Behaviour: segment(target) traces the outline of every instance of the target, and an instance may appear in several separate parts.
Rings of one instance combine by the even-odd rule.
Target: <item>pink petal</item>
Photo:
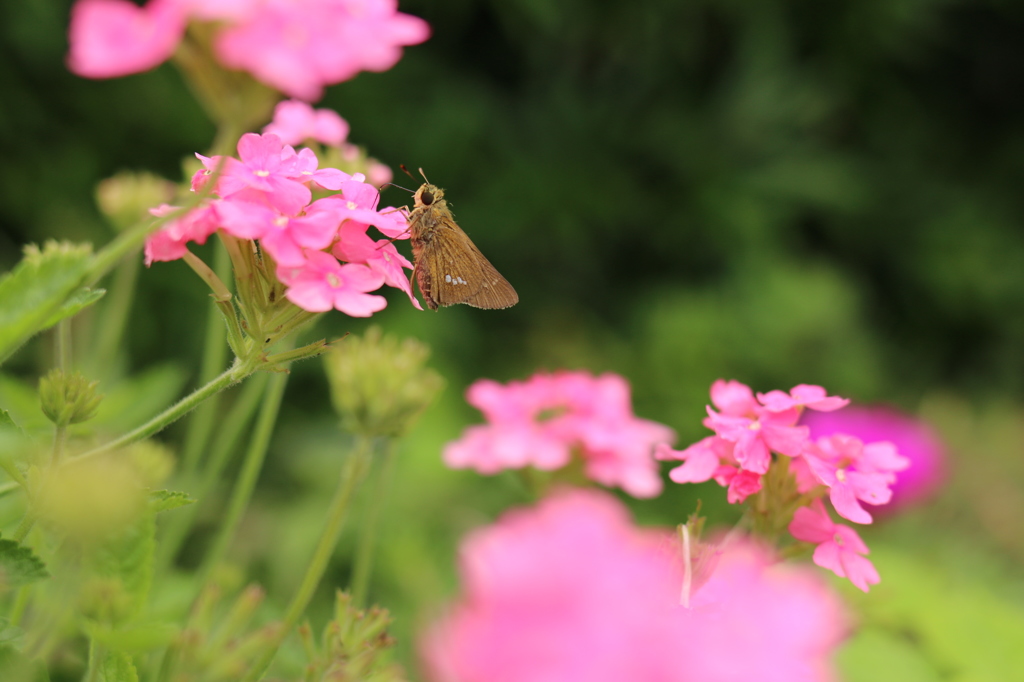
[[[153,0],[145,8],[124,0],[80,0],[72,7],[69,34],[68,68],[74,73],[89,78],[111,78],[146,71],[162,63],[171,56],[184,34],[185,18],[175,1]]]
[[[818,544],[831,540],[835,525],[819,500],[814,505],[797,509],[791,522],[788,527],[790,534],[798,540]]]
[[[830,500],[837,513],[841,516],[856,523],[867,524],[872,523],[872,517],[870,513],[863,509],[857,500],[851,487],[844,484],[835,484],[830,489]]]
[[[338,310],[354,317],[369,317],[373,314],[384,309],[387,304],[387,299],[382,296],[368,294],[345,289],[336,291],[333,300],[333,307]]]
[[[752,390],[746,385],[734,380],[727,381],[719,379],[712,384],[710,391],[712,403],[725,414],[732,416],[752,416],[756,405]]]
[[[840,557],[845,575],[853,584],[864,592],[868,592],[870,584],[878,584],[880,581],[880,576],[870,560],[862,556],[848,552],[843,552]]]

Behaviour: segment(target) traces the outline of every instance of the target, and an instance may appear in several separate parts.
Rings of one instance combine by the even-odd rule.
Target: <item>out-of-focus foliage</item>
[[[617,371],[633,381],[637,414],[675,427],[683,444],[705,435],[699,423],[711,380],[736,377],[762,391],[809,381],[856,400],[893,403],[932,418],[954,450],[953,483],[933,506],[879,526],[870,546],[899,546],[906,555],[878,550],[883,584],[863,600],[864,629],[843,658],[851,679],[887,679],[1007,679],[963,662],[984,649],[953,645],[934,629],[978,595],[966,618],[993,627],[991,646],[1020,630],[1024,498],[1024,95],[1024,5],[1004,0],[792,0],[670,1],[409,0],[401,8],[430,20],[435,35],[385,74],[365,74],[329,90],[325,100],[352,124],[352,140],[389,165],[421,166],[445,190],[460,224],[519,291],[522,303],[508,311],[414,311],[399,292],[374,320],[388,333],[424,340],[449,388],[403,441],[382,520],[371,598],[392,610],[402,660],[410,660],[412,631],[452,585],[455,538],[526,496],[517,478],[448,471],[440,464],[440,447],[478,417],[461,401],[461,388],[480,376],[506,379],[564,366]],[[179,181],[183,160],[208,149],[214,131],[172,67],[109,82],[78,79],[63,67],[69,0],[0,2],[0,272],[17,263],[24,243],[58,239],[102,245],[115,236],[94,203],[96,183],[124,169],[149,171]],[[338,433],[322,366],[295,366],[261,483],[231,557],[274,596],[292,592],[314,544],[347,440]],[[198,370],[209,300],[203,284],[180,262],[138,272],[124,351],[99,385],[106,397],[84,435],[121,433],[168,405]],[[43,334],[7,360],[0,381],[0,406],[28,431],[46,426],[32,389],[52,363],[51,341]],[[635,505],[638,519],[663,525],[685,519],[699,497],[713,524],[732,520],[719,488],[671,485],[657,501]],[[355,535],[348,532],[310,613],[316,626],[329,620],[334,586],[347,584]],[[219,487],[178,567],[189,571],[224,508]],[[95,338],[106,298],[73,319],[76,340]],[[321,336],[363,330],[366,324],[335,313],[320,321]],[[18,520],[9,498],[0,498],[0,521],[6,528]],[[176,582],[154,584],[155,599],[174,602]],[[864,660],[903,674],[887,678],[861,666]],[[398,205],[411,201],[392,187],[383,200]],[[183,432],[176,426],[160,437],[177,445]],[[900,599],[880,605],[890,580]]]

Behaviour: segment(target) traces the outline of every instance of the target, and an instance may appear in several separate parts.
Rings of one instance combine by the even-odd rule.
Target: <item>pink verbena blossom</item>
[[[204,244],[209,236],[217,230],[218,222],[216,213],[210,204],[205,204],[194,209],[183,216],[170,221],[147,239],[144,251],[145,263],[147,267],[156,261],[172,261],[182,258],[187,250],[187,242],[194,242]],[[165,203],[150,210],[151,214],[158,217],[165,216],[178,209]]]
[[[928,498],[938,490],[946,479],[946,459],[944,445],[933,429],[927,423],[887,407],[848,407],[842,410],[825,414],[809,412],[803,415],[801,423],[810,428],[812,439],[839,433],[855,436],[864,442],[885,441],[893,443],[901,454],[910,461],[909,467],[900,473],[895,483],[891,485],[892,495],[890,502],[877,508],[878,512],[888,512],[910,506]]]
[[[81,76],[99,79],[117,77],[149,70],[169,58],[184,35],[186,18],[176,0],[153,0],[143,8],[127,0],[80,0],[72,7],[69,34],[70,51],[67,59],[68,69]]]
[[[544,470],[554,470],[568,465],[574,452],[582,457],[586,475],[603,485],[618,486],[636,497],[651,497],[660,493],[662,484],[652,452],[655,444],[674,439],[672,429],[637,417],[632,413],[629,384],[621,377],[612,373],[595,377],[585,371],[565,371],[552,374],[537,374],[525,381],[514,381],[505,386],[487,379],[475,382],[467,391],[467,401],[482,411],[489,424],[467,428],[460,440],[448,444],[444,450],[444,463],[454,468],[471,468],[488,475],[505,469],[532,466]]]
[[[429,679],[439,682],[552,682],[570,680],[593,682],[674,682],[678,681],[737,682],[754,679],[770,682],[812,682],[832,679],[829,657],[842,638],[847,624],[840,603],[818,580],[801,569],[770,565],[767,553],[739,542],[725,549],[708,581],[697,590],[690,609],[678,603],[682,578],[678,550],[666,534],[634,527],[620,502],[601,492],[562,491],[533,508],[509,511],[495,525],[475,532],[464,541],[460,553],[464,594],[457,604],[420,641]]]
[[[340,146],[348,136],[349,124],[332,109],[314,109],[306,103],[298,100],[286,100],[276,105],[272,122],[264,127],[264,133],[276,134],[285,144],[294,145],[307,140],[313,140],[329,146]]]
[[[820,438],[816,443],[808,445],[803,457],[812,474],[823,484],[828,487],[833,506],[841,516],[857,523],[872,523],[872,516],[860,506],[860,501],[875,505],[887,504],[891,496],[890,485],[896,481],[896,472],[909,467],[909,460],[899,455],[894,445],[887,442],[865,444],[855,437],[841,434]]]
[[[212,46],[219,61],[229,69],[246,70],[258,80],[286,94],[310,101],[319,99],[325,86],[352,78],[360,71],[383,71],[391,68],[401,56],[402,47],[425,41],[430,29],[422,19],[398,12],[396,0],[152,0],[142,9],[126,0],[81,0],[73,7],[69,35],[69,68],[79,75],[94,78],[107,78],[148,70],[170,57],[182,37],[187,19],[216,22]]]
[[[392,206],[378,210],[379,190],[365,182],[361,173],[350,176],[336,169],[318,168],[319,161],[310,149],[295,150],[270,133],[262,135],[246,134],[238,144],[240,160],[230,157],[201,158],[205,167],[192,177],[193,190],[203,190],[219,170],[211,198],[200,209],[166,226],[146,240],[147,263],[184,257],[189,240],[201,243],[217,229],[237,239],[258,240],[264,257],[277,266],[276,275],[287,288],[285,297],[312,313],[334,308],[354,316],[367,316],[385,307],[385,298],[367,293],[385,284],[403,290],[419,309],[403,271],[413,267],[388,240],[374,240],[366,233],[371,226],[377,226],[381,233],[395,238],[409,238],[405,214]],[[312,194],[307,183],[338,192],[310,203]],[[156,214],[163,215],[172,208],[166,207]]]
[[[810,507],[802,507],[797,510],[788,530],[796,539],[816,544],[813,559],[816,564],[833,571],[837,575],[848,579],[862,591],[867,592],[870,584],[876,584],[880,582],[879,574],[871,562],[864,556],[870,552],[857,533],[850,527],[834,523],[831,519],[824,505],[820,500],[816,500]]]
[[[384,284],[384,277],[364,265],[354,264],[341,264],[330,254],[319,251],[309,252],[307,261],[302,267],[285,267],[279,269],[278,274],[282,282],[288,286],[286,293],[288,299],[303,309],[314,312],[324,312],[333,308],[355,317],[368,317],[386,307],[386,298],[366,293],[377,289]]]

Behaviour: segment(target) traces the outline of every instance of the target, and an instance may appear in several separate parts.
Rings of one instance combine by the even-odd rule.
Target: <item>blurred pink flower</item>
[[[880,582],[879,574],[871,562],[864,556],[870,552],[856,532],[850,527],[834,523],[821,500],[816,500],[810,507],[802,507],[796,510],[794,517],[788,528],[790,533],[799,540],[817,544],[813,558],[815,564],[833,571],[837,576],[847,578],[862,591],[867,592],[870,584],[876,584]]]
[[[828,414],[806,413],[801,422],[810,428],[812,437],[817,438],[838,433],[850,434],[867,443],[875,441],[887,441],[893,443],[899,452],[910,461],[909,467],[901,472],[892,487],[892,499],[886,504],[876,509],[880,514],[911,506],[933,495],[944,483],[947,473],[947,463],[944,445],[932,427],[923,421],[887,407],[867,407],[853,406]]]
[[[429,27],[422,19],[397,12],[397,0],[265,0],[256,13],[223,29],[215,39],[215,52],[226,67],[250,72],[260,81],[293,97],[313,102],[321,97],[324,86],[350,79],[361,71],[384,71],[391,68],[401,57],[402,47],[422,42],[429,37]]]
[[[766,552],[739,542],[725,548],[710,579],[694,593],[691,609],[680,606],[681,563],[677,548],[665,533],[634,528],[620,502],[605,493],[563,490],[534,508],[510,511],[493,526],[475,532],[464,541],[461,551],[462,599],[421,639],[421,650],[429,678],[435,682],[667,682],[700,680],[704,682],[812,682],[832,679],[829,657],[845,633],[846,623],[840,602],[812,575],[795,567],[771,566]]]
[[[205,204],[191,211],[182,217],[169,221],[159,230],[148,237],[144,249],[145,264],[148,268],[154,261],[171,261],[180,259],[186,254],[188,242],[205,243],[208,237],[218,229],[218,219],[211,205]],[[161,217],[175,211],[177,207],[163,204],[148,211],[154,216]]]
[[[890,486],[897,480],[896,472],[905,469],[911,462],[898,454],[894,445],[887,442],[865,444],[859,439],[850,435],[839,433],[820,438],[815,443],[809,444],[802,455],[811,472],[821,483],[828,487],[832,505],[841,516],[857,523],[867,524],[872,522],[872,516],[860,505],[859,500],[874,505],[886,504],[891,498]]]
[[[429,37],[430,29],[424,20],[398,12],[396,0],[152,0],[143,8],[125,0],[78,0],[70,14],[68,67],[75,73],[89,78],[109,78],[148,70],[169,58],[184,35],[187,19],[216,22],[213,48],[220,62],[229,69],[245,70],[264,83],[288,95],[310,101],[319,99],[325,86],[352,78],[360,71],[385,71],[401,58],[402,47],[422,42]],[[336,138],[337,128],[327,134]]]
[[[477,381],[467,390],[467,401],[482,411],[490,424],[468,428],[460,440],[448,444],[444,450],[444,463],[454,468],[473,468],[482,474],[492,474],[505,469],[532,466],[544,470],[557,469],[568,465],[575,451],[581,455],[587,476],[603,485],[620,487],[635,497],[651,497],[660,493],[662,484],[652,452],[656,444],[675,439],[673,431],[666,426],[638,418],[632,412],[629,384],[621,377],[612,373],[595,377],[584,371],[565,371],[552,374],[537,374],[525,381],[514,381],[505,386],[487,379]]]
[[[80,0],[72,7],[68,39],[69,43],[68,69],[83,77],[100,79],[117,77],[149,70],[163,62],[173,54],[185,31],[186,17],[175,0],[153,0],[143,8],[126,0]]]
[[[297,100],[285,100],[276,105],[272,122],[263,128],[263,132],[277,135],[286,144],[295,145],[308,140],[313,140],[329,146],[340,146],[348,136],[350,126],[339,114],[329,109],[314,109],[307,103]]]

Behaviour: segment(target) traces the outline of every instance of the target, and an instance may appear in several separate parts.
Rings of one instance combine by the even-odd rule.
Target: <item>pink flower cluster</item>
[[[127,0],[78,0],[72,9],[69,37],[68,67],[76,74],[91,78],[110,78],[146,71],[169,59],[181,41],[189,21],[216,22],[213,49],[218,60],[228,69],[247,71],[260,81],[288,95],[311,101],[320,98],[324,86],[350,79],[361,71],[386,71],[401,58],[401,47],[421,43],[429,37],[429,28],[423,20],[397,11],[397,0],[151,0],[143,7]]]
[[[386,298],[368,293],[386,284],[404,290],[415,306],[419,307],[403,268],[413,267],[387,238],[375,241],[366,233],[371,225],[390,238],[408,238],[406,216],[396,208],[376,209],[380,193],[361,174],[349,175],[336,169],[320,169],[316,155],[310,149],[295,150],[273,134],[244,134],[238,144],[239,158],[200,157],[205,167],[192,178],[193,191],[200,190],[223,163],[212,198],[184,216],[171,221],[147,240],[145,251],[146,262],[174,260],[185,256],[188,242],[202,243],[217,229],[239,239],[256,240],[277,266],[276,275],[287,288],[286,297],[300,308],[319,313],[333,308],[354,316],[366,317],[385,308]],[[311,187],[337,192],[313,202]],[[162,206],[150,211],[155,215],[166,215],[174,207]]]
[[[566,490],[542,501],[536,508],[509,512],[494,526],[477,531],[461,547],[462,600],[421,639],[421,653],[430,679],[436,682],[548,682],[574,680],[593,682],[666,682],[698,680],[705,682],[821,682],[834,679],[829,658],[846,633],[847,622],[839,600],[805,569],[775,564],[762,549],[738,541],[726,547],[708,581],[696,591],[689,609],[679,604],[681,577],[679,551],[666,533],[636,529],[622,505],[605,493]]]
[[[872,516],[861,504],[878,505],[888,503],[897,472],[909,467],[909,460],[899,454],[891,442],[864,443],[851,435],[835,434],[812,441],[808,427],[797,424],[804,409],[828,412],[842,408],[850,401],[829,395],[820,386],[798,385],[789,393],[777,390],[755,396],[749,387],[739,382],[719,380],[711,386],[711,399],[717,411],[709,406],[704,424],[716,433],[679,452],[663,444],[655,455],[662,460],[681,460],[685,463],[670,472],[670,478],[677,483],[702,482],[711,479],[728,488],[729,503],[739,503],[762,489],[762,477],[773,463],[772,453],[786,457],[800,493],[807,493],[823,485],[837,514],[856,523],[872,523]],[[795,538],[820,545],[814,560],[866,591],[869,584],[878,583],[878,576],[870,562],[862,556],[868,552],[853,529],[832,523],[823,505],[799,509],[789,529]],[[832,532],[827,538],[820,532],[826,528]]]
[[[530,466],[543,470],[554,470],[568,465],[574,453],[582,457],[587,476],[603,485],[620,487],[635,497],[653,497],[661,492],[662,484],[652,453],[654,445],[675,439],[673,431],[666,426],[638,418],[632,412],[629,384],[619,375],[607,374],[596,377],[584,371],[565,371],[552,374],[537,374],[525,381],[512,381],[507,386],[487,379],[475,382],[467,391],[467,401],[482,411],[489,424],[469,427],[459,440],[448,444],[444,450],[444,463],[454,468],[470,467],[484,474],[492,474],[502,470]]]

